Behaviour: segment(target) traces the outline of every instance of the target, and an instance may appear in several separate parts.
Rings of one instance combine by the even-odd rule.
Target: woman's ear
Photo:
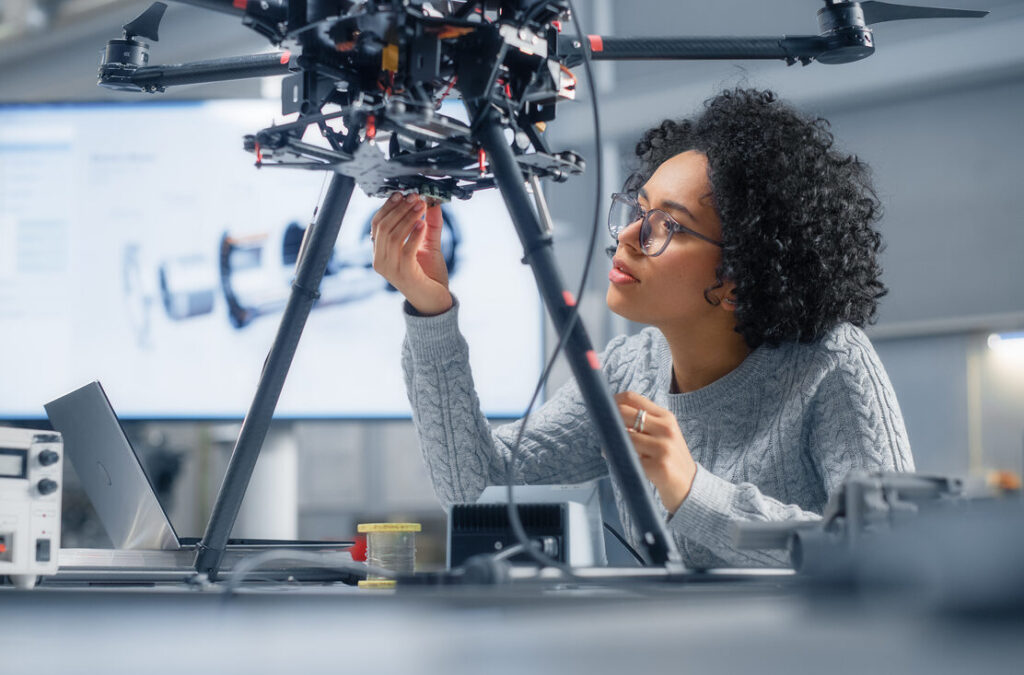
[[[730,281],[726,281],[716,294],[721,301],[719,306],[727,311],[734,312],[738,306],[738,302],[735,296],[736,283]]]

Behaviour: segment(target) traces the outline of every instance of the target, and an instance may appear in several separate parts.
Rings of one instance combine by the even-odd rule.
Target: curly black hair
[[[862,326],[875,320],[878,301],[887,291],[879,279],[881,238],[873,226],[881,214],[881,205],[872,185],[868,166],[856,157],[837,151],[827,119],[806,117],[780,101],[772,91],[735,88],[708,99],[697,119],[667,120],[646,132],[635,148],[640,165],[629,184],[634,188],[642,185],[665,160],[692,149],[707,156],[713,205],[722,223],[724,247],[715,285],[705,291],[707,302],[718,303],[709,293],[729,280],[735,283],[736,329],[751,348],[795,340],[809,343],[843,321]]]

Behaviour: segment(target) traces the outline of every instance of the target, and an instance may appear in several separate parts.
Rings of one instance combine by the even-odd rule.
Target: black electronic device
[[[148,39],[156,41],[162,2],[125,26],[123,39],[110,41],[99,71],[99,84],[116,89],[156,92],[173,85],[283,74],[282,111],[300,113],[297,121],[272,126],[245,137],[258,166],[332,171],[333,177],[298,266],[293,289],[255,395],[241,431],[196,560],[196,569],[214,577],[307,317],[314,302],[348,202],[356,182],[370,196],[397,190],[415,190],[430,197],[467,198],[477,189],[500,188],[573,373],[595,425],[613,478],[621,484],[650,563],[675,566],[681,560],[646,488],[646,482],[586,332],[577,315],[577,300],[562,281],[555,264],[550,233],[542,220],[546,207],[537,185],[544,178],[560,181],[583,171],[584,162],[576,151],[549,149],[542,129],[554,119],[556,104],[575,95],[575,77],[569,69],[591,59],[778,59],[789,63],[844,63],[868,57],[875,49],[870,24],[898,19],[984,16],[986,12],[924,8],[870,1],[861,3],[827,0],[818,13],[818,36],[628,38],[561,34],[561,24],[569,15],[571,0],[450,0],[442,11],[426,0],[184,0],[190,4],[238,15],[244,24],[288,51],[166,66],[150,65]],[[458,95],[466,105],[468,124],[437,113],[440,102],[448,95]],[[319,130],[323,144],[303,140],[309,128]],[[532,182],[538,211],[531,206],[524,182]]]
[[[455,571],[475,556],[490,555],[512,564],[534,563],[534,557],[527,551],[515,529],[509,511],[510,504],[514,504],[525,535],[531,546],[556,564],[574,569],[607,565],[598,483],[593,482],[574,485],[514,485],[509,496],[509,486],[487,486],[475,503],[456,503],[451,506],[448,522],[447,551],[448,568]]]
[[[448,563],[450,567],[458,567],[474,555],[499,553],[516,546],[518,540],[511,528],[506,505],[501,503],[478,504],[454,504],[450,513]],[[561,563],[568,563],[566,527],[569,517],[566,503],[520,503],[516,505],[521,522],[530,539],[544,554]],[[509,562],[528,562],[532,559],[527,552],[521,550],[509,557]]]

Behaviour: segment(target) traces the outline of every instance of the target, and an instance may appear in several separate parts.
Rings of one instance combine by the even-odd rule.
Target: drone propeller
[[[889,21],[912,19],[941,18],[978,18],[986,16],[989,12],[985,11],[954,9],[905,5],[869,0],[858,4],[863,12],[865,24],[869,25]]]
[[[154,2],[151,6],[140,15],[130,22],[123,26],[124,34],[124,38],[129,40],[137,36],[149,39],[153,41],[158,41],[158,29],[164,13],[167,8],[166,4],[162,2]]]
[[[826,0],[825,5],[817,14],[821,38],[825,40],[825,48],[811,57],[821,63],[831,64],[846,63],[862,59],[872,54],[875,48],[870,25],[887,21],[934,18],[979,18],[988,15],[987,11],[966,10],[904,5],[869,0],[862,2],[851,0]]]

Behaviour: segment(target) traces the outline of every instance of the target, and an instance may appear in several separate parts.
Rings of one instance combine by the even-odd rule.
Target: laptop
[[[179,538],[160,502],[144,469],[100,383],[95,381],[46,404],[45,409],[54,428],[62,433],[66,457],[74,467],[82,485],[116,549],[180,551],[194,549],[199,538]],[[300,541],[253,539],[229,539],[228,550],[247,550],[270,548],[287,548],[325,550],[335,550],[351,547],[353,541]]]

